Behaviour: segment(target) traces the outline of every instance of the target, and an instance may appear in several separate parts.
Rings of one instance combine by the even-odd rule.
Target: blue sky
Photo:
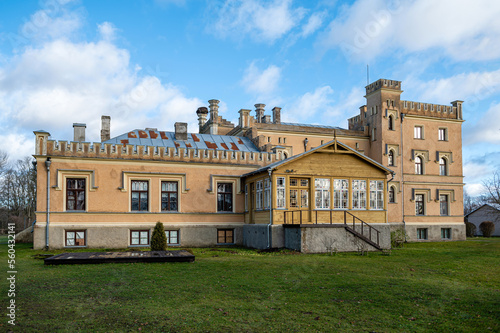
[[[33,153],[33,130],[48,130],[56,140],[72,140],[72,123],[87,123],[87,141],[99,141],[100,115],[110,115],[112,137],[135,128],[153,127],[171,131],[176,120],[188,122],[190,131],[197,132],[196,108],[207,105],[208,99],[220,99],[222,117],[235,122],[240,108],[253,109],[255,103],[264,103],[268,112],[275,106],[281,106],[283,120],[347,127],[347,118],[357,114],[365,102],[366,64],[370,65],[370,82],[383,77],[403,81],[403,99],[448,105],[453,100],[464,100],[463,151],[466,188],[473,196],[481,192],[481,181],[500,166],[500,2],[495,0],[424,0],[404,1],[361,0],[355,1],[229,0],[83,1],[79,0],[17,1],[0,0],[0,149],[8,152],[13,160]]]

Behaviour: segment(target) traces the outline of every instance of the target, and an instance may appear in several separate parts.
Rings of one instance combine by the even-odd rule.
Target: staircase
[[[384,250],[380,247],[379,237],[380,233],[381,232],[376,229],[360,219],[345,210],[344,215],[344,228],[356,237],[362,240],[368,244],[372,246],[380,251]],[[348,215],[352,218],[352,227],[347,223]],[[361,233],[356,230],[356,220],[358,225],[358,229],[361,228]],[[365,227],[368,231],[368,238],[365,234],[364,231]]]

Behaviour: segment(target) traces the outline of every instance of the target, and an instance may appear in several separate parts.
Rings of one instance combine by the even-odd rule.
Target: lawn
[[[500,239],[479,238],[461,242],[407,244],[403,249],[393,250],[390,256],[374,253],[365,256],[349,253],[333,255],[308,255],[287,251],[264,253],[242,248],[192,249],[197,258],[194,263],[115,264],[59,266],[44,266],[43,261],[32,256],[44,252],[31,250],[28,244],[17,244],[17,325],[12,328],[5,317],[0,324],[0,328],[20,332],[226,332],[234,331],[265,332],[343,331],[348,332],[419,332],[423,331],[456,332],[500,332]],[[2,294],[5,298],[7,285],[2,278]],[[2,250],[2,260],[6,269],[6,251]]]

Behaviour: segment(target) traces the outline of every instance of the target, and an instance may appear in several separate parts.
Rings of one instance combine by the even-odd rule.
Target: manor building
[[[285,247],[307,252],[324,252],[331,248],[349,251],[365,247],[372,250],[390,248],[390,230],[404,228],[410,241],[464,240],[462,153],[461,145],[462,101],[455,101],[448,106],[400,100],[402,82],[382,79],[366,86],[366,103],[355,117],[348,119],[348,129],[331,126],[281,122],[281,107],[272,108],[272,115],[266,115],[265,104],[255,104],[255,117],[250,109],[240,109],[238,125],[219,117],[218,100],[210,100],[208,107],[201,107],[196,111],[199,123],[198,133],[188,133],[187,123],[176,123],[174,133],[153,128],[138,129],[110,138],[110,117],[102,117],[101,143],[85,143],[85,124],[74,124],[75,137],[73,142],[51,140],[47,131],[36,131],[37,189],[37,219],[34,238],[34,248],[91,247],[121,248],[148,245],[155,222],[163,222],[170,246],[206,246],[236,244],[258,248]]]

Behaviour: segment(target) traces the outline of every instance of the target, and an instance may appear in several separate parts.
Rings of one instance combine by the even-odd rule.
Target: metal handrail
[[[375,228],[371,226],[367,223],[347,211],[344,211],[344,224],[347,225],[347,214],[348,214],[353,217],[352,218],[353,223],[352,221],[353,226],[352,228],[356,233],[356,220],[359,220],[361,227],[361,232],[360,234],[365,237],[366,237],[364,233],[364,226],[368,227],[369,235],[368,239],[371,241],[375,241],[373,240],[372,239],[372,231],[373,229],[376,233],[376,244],[379,245],[380,231],[379,231]]]

